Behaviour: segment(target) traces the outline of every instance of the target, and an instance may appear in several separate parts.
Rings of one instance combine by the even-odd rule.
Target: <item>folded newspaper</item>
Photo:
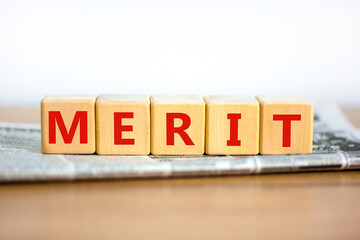
[[[152,156],[121,156],[87,155],[65,155],[43,154],[41,150],[40,125],[29,125],[0,123],[0,182],[39,181],[67,181],[85,179],[113,179],[163,177],[207,176],[256,174],[313,171],[320,171],[360,169],[360,132],[349,124],[334,101],[325,99],[314,101],[315,110],[313,154],[285,155],[226,156]]]

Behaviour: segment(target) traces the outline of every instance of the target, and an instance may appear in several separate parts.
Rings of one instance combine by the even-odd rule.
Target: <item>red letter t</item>
[[[282,146],[285,147],[290,147],[291,145],[291,121],[300,121],[301,119],[301,115],[299,114],[287,114],[289,115],[283,114],[274,114],[273,116],[273,120],[276,121],[283,121],[283,141]]]

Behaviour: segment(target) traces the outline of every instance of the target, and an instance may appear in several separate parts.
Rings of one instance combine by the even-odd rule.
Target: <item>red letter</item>
[[[62,116],[60,112],[61,111],[49,111],[49,144],[55,144],[56,142],[56,123],[57,123],[63,139],[65,144],[71,144],[76,130],[77,125],[80,123],[80,144],[87,144],[88,142],[87,125],[87,111],[76,111],[75,115],[72,122],[69,133],[67,131]]]
[[[190,117],[186,114],[182,113],[167,113],[166,116],[167,137],[167,145],[174,145],[174,137],[175,133],[179,134],[182,139],[186,145],[194,145],[194,144],[191,139],[185,131],[190,125],[191,121]],[[183,124],[179,127],[174,128],[174,119],[177,118],[181,119]]]
[[[227,146],[241,146],[241,142],[238,138],[238,120],[241,119],[241,114],[239,113],[228,113],[226,118],[230,120],[230,138],[227,142]]]
[[[290,147],[291,145],[291,121],[300,121],[301,119],[301,115],[299,114],[287,115],[277,114],[279,115],[275,114],[273,116],[273,120],[276,121],[283,121],[283,142],[282,146],[285,147]]]
[[[133,126],[131,125],[122,125],[122,118],[133,118],[134,113],[132,112],[114,112],[114,144],[117,145],[134,145],[135,143],[135,139],[123,139],[122,136],[122,132],[127,131],[131,132],[132,130],[133,132]]]

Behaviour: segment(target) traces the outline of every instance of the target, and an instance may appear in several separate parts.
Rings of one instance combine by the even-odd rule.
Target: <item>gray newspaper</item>
[[[293,155],[270,155],[240,156],[152,156],[107,156],[94,154],[90,155],[66,155],[44,154],[41,151],[40,125],[32,125],[0,123],[0,182],[47,181],[63,181],[101,179],[147,178],[154,177],[160,178],[196,176],[241,175],[250,174],[275,173],[313,171],[326,171],[360,169],[360,132],[351,126],[333,100],[322,99],[314,101],[315,110],[314,123],[314,137],[313,154]]]

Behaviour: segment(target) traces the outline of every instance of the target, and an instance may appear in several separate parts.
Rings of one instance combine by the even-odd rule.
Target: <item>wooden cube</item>
[[[145,95],[101,95],[97,97],[96,108],[96,151],[98,154],[121,155],[148,155],[150,152],[150,99]]]
[[[246,96],[205,96],[204,99],[206,103],[206,120],[205,143],[205,154],[224,155],[253,155],[259,153],[259,103],[255,98]]]
[[[312,153],[313,133],[313,103],[301,97],[258,96],[257,98],[260,103],[260,154],[291,154]]]
[[[82,95],[51,95],[46,97],[42,100],[41,107],[41,123],[42,151],[45,153],[73,154],[90,154],[95,152],[95,106],[96,96]]]
[[[205,104],[202,98],[192,95],[180,95],[178,96],[155,96],[151,97],[151,153],[157,155],[200,155],[204,153],[205,116]]]

